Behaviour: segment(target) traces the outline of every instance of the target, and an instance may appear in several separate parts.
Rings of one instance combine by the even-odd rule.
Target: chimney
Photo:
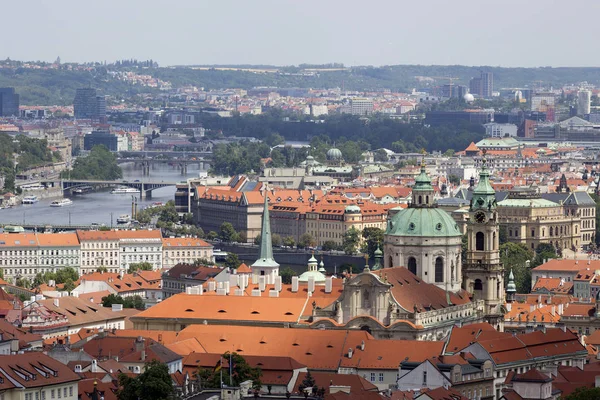
[[[228,295],[230,292],[230,282],[228,281],[224,282],[223,283],[223,288]]]
[[[315,281],[313,277],[309,277],[308,280],[308,292],[312,293],[315,292]]]
[[[348,350],[348,358],[351,359],[353,355],[353,350],[354,349],[350,348]]]
[[[266,288],[266,276],[259,276],[259,283],[258,281],[259,290],[262,292],[264,292]]]
[[[261,291],[258,289],[253,289],[251,292],[251,296],[256,297],[261,297]]]
[[[213,292],[216,290],[216,282],[214,281],[209,281],[208,284],[208,291]]]
[[[92,359],[91,372],[93,373],[97,373],[98,371],[97,361],[95,358],[93,361]]]
[[[146,352],[147,351],[143,350],[141,352],[141,361],[146,361]]]
[[[269,297],[279,297],[279,291],[275,290],[276,289],[272,289],[270,290],[269,291]]]
[[[237,275],[230,275],[229,278],[229,283],[230,287],[233,287],[238,286],[239,276]]]
[[[332,277],[327,277],[325,283],[325,293],[331,293],[332,291]]]
[[[510,312],[512,307],[512,303],[506,303],[506,305],[505,306],[507,311]]]
[[[275,289],[277,292],[281,292],[282,288],[282,278],[281,276],[277,276],[275,279],[274,291]]]
[[[236,288],[235,290],[234,288],[234,295],[237,296],[243,296],[244,294],[244,290],[240,288]]]
[[[142,336],[138,336],[136,339],[135,344],[136,351],[141,352],[144,348],[144,339]]]
[[[365,341],[363,340],[362,339],[360,347],[361,351],[364,351],[365,349]]]
[[[297,276],[293,276],[292,279],[292,286],[291,291],[295,293],[298,292],[299,284],[298,278]]]

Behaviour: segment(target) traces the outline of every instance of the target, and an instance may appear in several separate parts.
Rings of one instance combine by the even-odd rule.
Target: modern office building
[[[106,122],[106,101],[104,96],[98,96],[96,89],[90,88],[80,88],[76,90],[76,95],[74,101],[74,113],[75,119],[87,119],[102,123]]]
[[[590,90],[579,90],[577,100],[577,115],[581,115],[581,116],[590,114],[591,108],[591,96],[592,94]]]
[[[107,131],[94,131],[84,136],[84,150],[90,150],[96,145],[103,145],[107,147],[111,151],[118,151],[118,139],[116,135],[114,135]]]
[[[472,78],[470,81],[470,93],[484,98],[488,98],[492,97],[493,91],[493,73],[489,72],[481,72],[480,77]]]
[[[494,121],[494,109],[488,109],[478,110],[472,109],[460,111],[430,111],[426,113],[425,123],[432,125],[440,125],[462,121],[466,121],[475,124],[486,124]]]
[[[16,94],[14,88],[0,88],[0,116],[19,116],[19,94]]]

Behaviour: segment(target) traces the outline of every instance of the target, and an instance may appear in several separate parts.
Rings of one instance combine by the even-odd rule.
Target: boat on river
[[[73,201],[67,198],[63,198],[63,199],[52,201],[50,205],[52,207],[60,207],[67,206],[73,204]]]

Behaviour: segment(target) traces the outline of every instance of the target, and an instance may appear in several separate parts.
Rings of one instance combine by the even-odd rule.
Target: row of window
[[[48,391],[51,399],[72,398],[73,396],[74,390],[73,386],[69,386],[67,389],[67,387],[55,389],[37,390],[35,392],[25,393],[25,400],[46,400]],[[4,395],[3,393],[0,399],[4,400]]]

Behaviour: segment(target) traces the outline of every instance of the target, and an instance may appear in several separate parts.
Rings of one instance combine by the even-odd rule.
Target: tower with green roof
[[[516,285],[514,281],[514,275],[512,269],[511,270],[509,276],[509,280],[506,289],[506,296],[507,302],[511,302],[515,301],[517,292]]]
[[[268,204],[268,192],[265,188],[264,197],[264,208],[262,220],[260,250],[259,258],[251,265],[253,282],[258,284],[260,276],[265,276],[265,280],[267,284],[274,284],[277,276],[279,276],[279,264],[275,261],[273,256],[272,239],[270,224],[270,220]]]
[[[448,212],[437,207],[434,200],[434,188],[426,171],[424,160],[421,164],[419,175],[415,179],[415,183],[412,189],[412,200],[408,208],[401,210],[389,219],[387,228],[384,237],[383,255],[375,254],[376,262],[373,270],[377,265],[377,258],[383,256],[383,268],[404,267],[425,282],[434,284],[445,291],[458,292],[462,287],[461,252],[462,234],[456,222]]]
[[[495,191],[492,186],[484,152],[480,174],[479,181],[474,189],[469,209],[469,220],[467,224],[467,235],[468,241],[465,264],[463,270],[463,280],[464,288],[472,294],[475,301],[480,300],[484,302],[484,313],[486,320],[500,330],[503,328],[503,316],[502,307],[505,299],[504,280],[504,269],[500,261],[499,248],[499,230],[497,206]]]

